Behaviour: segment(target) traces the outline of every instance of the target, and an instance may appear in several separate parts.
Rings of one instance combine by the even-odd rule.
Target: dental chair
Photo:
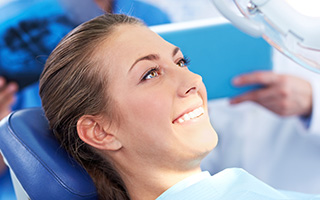
[[[21,200],[33,199],[31,200],[86,200],[97,199],[95,187],[91,179],[84,169],[77,164],[60,146],[53,134],[49,129],[48,123],[41,108],[32,108],[18,111],[12,113],[0,122],[0,148],[6,163],[9,167],[17,198]]]
[[[24,200],[28,199],[37,200],[82,200],[97,199],[97,195],[94,184],[88,175],[60,146],[49,129],[47,121],[41,108],[33,108],[13,112],[0,122],[0,149],[10,169],[11,176],[14,184],[16,195],[19,200]],[[240,88],[236,88],[231,85],[231,79],[236,75],[256,70],[271,70],[271,49],[268,44],[261,39],[255,39],[250,37],[239,31],[224,20],[220,19],[213,19],[186,23],[172,24],[152,27],[153,30],[157,32],[167,40],[180,47],[183,53],[187,56],[191,58],[191,63],[190,70],[202,75],[208,90],[208,99],[230,97],[252,89],[257,86]]]

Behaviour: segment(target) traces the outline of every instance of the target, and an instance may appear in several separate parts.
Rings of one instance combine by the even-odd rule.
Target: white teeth
[[[198,117],[204,113],[204,111],[203,107],[200,107],[190,112],[185,114],[177,120],[179,123],[183,123],[184,122],[195,118]]]
[[[183,116],[183,120],[186,121],[190,120],[193,116],[191,116],[192,113],[188,114],[186,114]]]

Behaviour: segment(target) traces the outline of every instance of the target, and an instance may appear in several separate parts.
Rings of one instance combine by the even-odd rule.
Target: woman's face
[[[104,66],[108,73],[108,95],[110,95],[116,107],[115,112],[119,113],[115,135],[122,145],[121,150],[129,160],[141,162],[149,166],[170,167],[180,165],[185,168],[199,165],[200,161],[208,152],[214,148],[217,142],[217,136],[209,121],[207,110],[207,97],[205,87],[200,76],[189,71],[183,54],[177,47],[167,42],[146,27],[135,25],[122,25],[117,27],[114,33],[106,44],[106,48],[101,53],[109,60],[104,60]]]

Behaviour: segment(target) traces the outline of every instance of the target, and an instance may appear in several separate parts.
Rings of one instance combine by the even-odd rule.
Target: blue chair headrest
[[[59,143],[55,138],[52,132],[49,128],[48,122],[43,112],[42,108],[32,108],[14,112],[0,122],[0,148],[3,154],[14,173],[24,189],[32,200],[59,200],[63,199],[82,200],[97,199],[96,189],[90,177],[87,173],[65,150],[61,148]]]

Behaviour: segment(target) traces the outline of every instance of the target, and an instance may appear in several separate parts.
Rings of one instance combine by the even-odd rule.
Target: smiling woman
[[[247,185],[255,185],[254,198],[264,197],[264,190],[271,197],[279,197],[279,192],[268,187],[241,170],[230,170],[212,177],[206,173],[201,173],[200,162],[217,144],[217,136],[209,121],[207,106],[207,96],[205,87],[200,76],[189,71],[186,60],[179,48],[167,42],[136,19],[122,15],[106,14],[83,24],[76,28],[64,38],[52,53],[48,59],[40,81],[40,92],[44,110],[55,135],[66,149],[89,173],[96,185],[100,199],[220,199],[224,197],[233,199],[238,194],[245,199],[250,199],[251,187],[242,188],[242,184],[237,187],[231,185],[240,180]],[[226,197],[223,192],[216,192],[222,189],[229,192]]]
[[[140,21],[121,15],[105,15],[82,25],[66,36],[53,52],[48,60],[40,82],[40,93],[46,115],[54,132],[63,145],[89,172],[98,186],[99,192],[104,196],[112,194],[110,185],[114,185],[115,191],[123,190],[122,196],[131,196],[134,200],[143,197],[149,199],[154,199],[178,181],[183,179],[196,172],[200,172],[200,161],[216,145],[217,137],[208,119],[206,90],[200,76],[195,74],[188,70],[185,59],[180,49],[169,43],[143,25]],[[97,169],[97,165],[101,166],[101,174]],[[112,168],[114,175],[107,171]],[[179,173],[182,168],[185,173]],[[108,186],[103,188],[102,183]]]

